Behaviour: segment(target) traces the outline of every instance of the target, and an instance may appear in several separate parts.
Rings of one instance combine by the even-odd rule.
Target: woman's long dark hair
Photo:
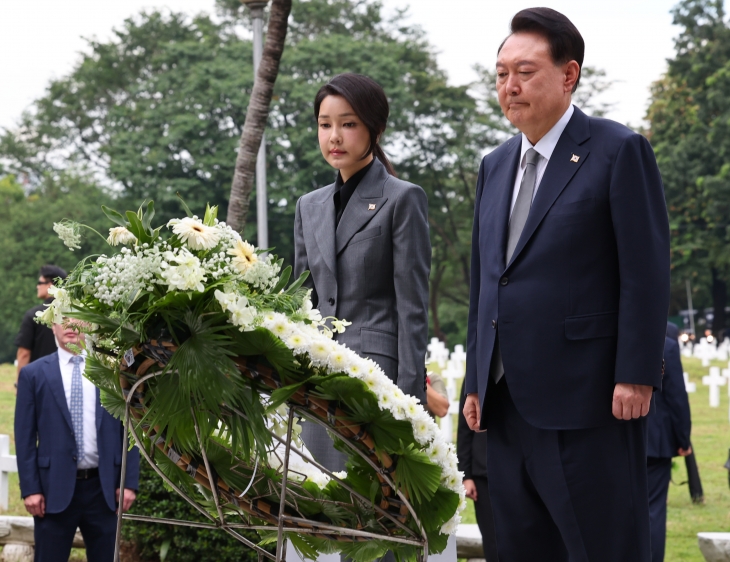
[[[385,130],[389,113],[389,105],[383,88],[376,82],[367,76],[351,73],[344,73],[333,77],[331,81],[320,88],[315,98],[314,105],[315,120],[319,117],[321,103],[327,96],[332,95],[340,96],[348,102],[358,117],[368,129],[370,136],[370,146],[363,159],[372,154],[381,161],[390,175],[396,176],[395,171],[378,142],[379,137]]]

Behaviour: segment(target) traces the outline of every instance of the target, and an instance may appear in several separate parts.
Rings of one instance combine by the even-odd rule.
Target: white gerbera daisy
[[[216,228],[205,225],[200,221],[190,217],[185,217],[172,226],[172,230],[187,246],[194,250],[209,250],[213,248],[218,244],[220,237],[220,233]]]
[[[258,261],[258,257],[255,251],[255,247],[247,242],[240,240],[236,240],[232,248],[227,251],[229,255],[233,256],[231,263],[240,273],[244,273],[254,265]]]
[[[125,245],[131,243],[135,243],[137,240],[135,236],[125,227],[118,226],[109,229],[109,236],[107,240],[110,245],[115,246],[120,244]]]

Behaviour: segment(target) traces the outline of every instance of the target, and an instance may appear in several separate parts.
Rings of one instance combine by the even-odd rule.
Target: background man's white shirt
[[[83,408],[83,443],[85,456],[83,460],[78,462],[78,469],[97,468],[99,459],[98,452],[96,422],[96,411],[97,407],[96,388],[87,378],[83,376],[85,365],[85,356],[81,355],[82,361],[79,366],[82,374]],[[71,360],[74,355],[58,347],[59,363],[67,405],[70,409],[72,375],[74,366]]]
[[[573,115],[574,107],[571,103],[569,107],[557,123],[533,146],[523,132],[522,137],[522,141],[520,161],[517,172],[513,189],[510,211],[510,216],[514,206],[519,192],[520,186],[526,165],[526,151],[533,147],[541,156],[537,164],[537,171],[536,182],[533,194],[533,201],[551,156],[565,128]]]

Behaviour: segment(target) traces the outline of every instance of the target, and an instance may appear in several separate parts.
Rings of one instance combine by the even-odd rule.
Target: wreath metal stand
[[[217,517],[212,515],[166,476],[155,463],[150,453],[140,446],[140,453],[160,477],[174,490],[207,519],[208,523],[128,514],[122,514],[121,503],[118,510],[114,562],[119,562],[122,519],[206,529],[221,529],[258,553],[259,562],[266,558],[276,562],[282,562],[286,557],[285,532],[307,533],[326,538],[347,537],[354,541],[372,539],[383,539],[392,542],[416,546],[421,552],[417,562],[428,562],[428,543],[426,534],[421,523],[408,499],[393,482],[388,471],[375,463],[349,438],[336,431],[337,437],[369,464],[396,493],[420,530],[420,536],[396,517],[354,490],[332,472],[292,444],[292,431],[295,417],[301,417],[334,432],[332,427],[304,408],[290,404],[286,439],[268,430],[274,440],[284,446],[284,454],[277,526],[240,523],[231,523],[225,519],[218,492],[218,485],[206,454],[197,420],[193,414],[197,439],[202,455],[209,486],[216,507]],[[328,524],[304,518],[287,515],[285,509],[288,500],[295,504],[297,499],[288,485],[290,455],[292,451],[338,482],[357,500],[369,506],[400,529],[407,536],[393,536],[387,533],[377,533]],[[137,390],[146,381],[163,373],[156,372],[142,377],[126,390],[123,443],[127,443],[130,431],[137,445],[142,443],[130,411],[138,397]],[[277,546],[275,555],[252,542],[237,531],[242,530],[277,530]],[[120,490],[124,490],[127,466],[127,447],[123,445],[120,485]],[[246,419],[245,415],[237,409],[224,406],[228,411]],[[256,466],[248,487],[239,497],[243,497],[250,488],[256,476]]]

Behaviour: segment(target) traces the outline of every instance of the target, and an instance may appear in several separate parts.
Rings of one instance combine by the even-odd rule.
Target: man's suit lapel
[[[364,227],[382,208],[387,200],[383,195],[385,182],[388,178],[388,173],[383,164],[377,158],[371,168],[362,179],[346,207],[336,231],[336,254],[340,253],[347,245],[352,237]]]
[[[60,410],[69,427],[73,430],[73,426],[68,405],[66,400],[66,396],[61,373],[59,365],[58,354],[54,353],[48,357],[48,369],[45,371],[48,384]]]
[[[588,117],[576,107],[573,115],[560,138],[552,154],[539,186],[523,230],[510,262],[507,266],[515,261],[534,233],[555,201],[576,173],[585,162],[589,154],[589,149],[579,146],[590,138],[590,133]],[[579,157],[576,163],[574,157]]]
[[[313,225],[314,235],[321,254],[327,266],[334,275],[336,275],[335,232],[335,213],[333,197],[334,193],[334,183],[323,190],[321,195],[318,200],[312,201],[309,205],[309,215]]]

